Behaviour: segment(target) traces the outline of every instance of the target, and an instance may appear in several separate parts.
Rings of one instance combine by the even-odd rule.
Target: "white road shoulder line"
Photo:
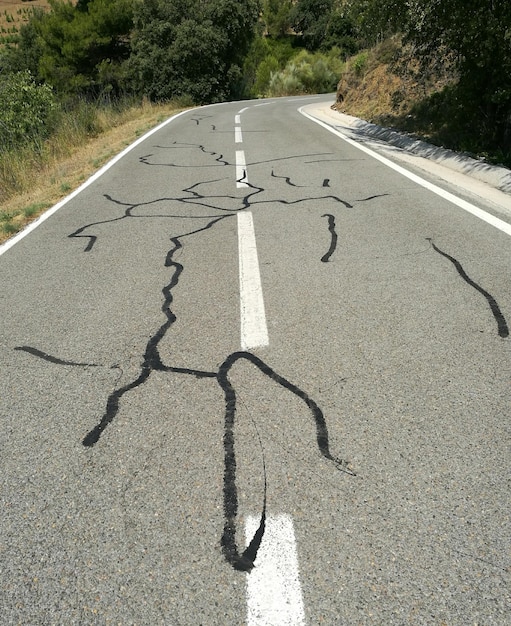
[[[305,626],[304,607],[300,583],[297,550],[292,518],[286,514],[267,518],[264,536],[256,558],[254,570],[247,574],[247,626]],[[260,518],[248,517],[246,523],[246,542],[250,541],[259,526]]]
[[[267,346],[269,342],[261,282],[252,213],[247,211],[237,213],[238,230],[240,301],[241,335],[241,346],[243,350],[249,350],[254,348]]]
[[[508,223],[490,214],[476,206],[424,179],[367,147],[349,138],[335,128],[305,112],[302,108],[298,109],[301,114],[323,127],[349,144],[368,154],[377,160],[421,186],[450,202],[498,229],[506,234],[511,236],[511,224]]]

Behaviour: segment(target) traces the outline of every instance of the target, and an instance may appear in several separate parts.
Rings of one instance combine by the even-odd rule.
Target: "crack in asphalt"
[[[330,259],[335,250],[337,245],[337,241],[338,237],[335,228],[335,217],[331,214],[325,214],[321,217],[328,217],[329,231],[331,235],[331,243],[328,251],[323,256],[320,260],[324,263],[328,263]]]
[[[436,246],[431,238],[426,238],[430,243],[433,249],[439,254],[450,261],[454,266],[461,277],[468,285],[472,287],[485,298],[496,321],[498,334],[502,338],[507,338],[509,335],[509,328],[506,320],[495,298],[472,279],[468,275],[459,261],[455,258],[440,249]]]
[[[172,146],[165,146],[155,145],[154,147],[161,150],[186,149],[198,149],[206,155],[215,157],[215,160],[221,167],[230,165],[230,163],[224,159],[223,154],[207,150],[205,146],[201,144],[191,144],[180,142],[173,142]],[[151,166],[185,168],[210,168],[214,166],[210,164],[202,165],[181,164],[164,162],[166,163],[156,163],[148,160],[155,155],[151,153],[140,157],[139,158],[139,162],[144,165]]]
[[[70,361],[58,358],[36,348],[29,346],[17,346],[13,349],[17,351],[22,351],[47,361],[54,364],[68,366],[88,368],[97,367],[104,367],[98,364],[92,363],[87,363]],[[119,367],[118,365],[112,365],[109,369],[115,369]]]
[[[349,463],[332,455],[329,446],[329,437],[326,421],[322,411],[315,401],[310,398],[308,394],[276,372],[261,359],[250,352],[238,351],[229,355],[219,369],[217,375],[217,381],[224,392],[225,402],[224,457],[224,507],[225,523],[221,543],[225,559],[236,569],[242,571],[250,571],[254,566],[254,562],[264,533],[266,517],[266,494],[267,488],[265,471],[264,497],[259,526],[246,549],[240,554],[236,539],[236,522],[238,511],[238,502],[236,482],[236,463],[234,429],[236,410],[236,392],[229,379],[229,372],[236,362],[243,359],[254,365],[262,373],[270,379],[289,391],[303,401],[309,410],[316,426],[316,444],[322,456],[326,459],[334,463],[337,469],[350,475],[356,475],[349,467]]]
[[[274,178],[280,179],[284,179],[289,186],[301,188],[301,187],[305,187],[302,185],[298,185],[292,182],[291,181],[290,177],[286,176],[280,176],[275,174],[273,169],[272,168],[271,176]]]
[[[98,235],[89,232],[98,226],[115,225],[125,219],[163,219],[208,220],[206,224],[170,237],[171,246],[166,253],[164,265],[170,272],[168,283],[162,288],[163,302],[160,309],[165,319],[147,341],[138,375],[125,385],[115,388],[108,396],[104,412],[97,424],[83,438],[82,445],[90,449],[97,444],[105,431],[118,415],[123,397],[143,385],[155,371],[193,376],[198,379],[214,378],[223,391],[225,400],[224,433],[224,526],[221,542],[224,557],[236,570],[251,571],[265,531],[267,490],[264,451],[261,443],[264,474],[263,502],[259,526],[245,550],[241,553],[236,540],[236,526],[238,507],[234,426],[236,414],[236,392],[229,379],[230,370],[238,361],[245,361],[256,367],[260,372],[303,401],[310,412],[316,426],[316,443],[320,454],[343,472],[354,475],[347,462],[332,455],[330,451],[327,425],[321,409],[304,391],[280,375],[260,358],[249,352],[240,351],[229,354],[217,371],[206,371],[163,364],[158,347],[177,319],[171,307],[174,299],[173,292],[181,279],[185,267],[174,258],[182,248],[184,240],[211,228],[241,211],[265,204],[291,206],[310,201],[333,201],[341,204],[346,208],[353,208],[350,203],[334,195],[319,196],[290,201],[283,199],[264,200],[257,197],[266,190],[250,183],[246,184],[248,191],[244,196],[206,194],[204,186],[226,179],[215,179],[195,183],[183,189],[183,195],[176,197],[162,197],[138,203],[125,202],[108,194],[102,196],[110,203],[123,209],[124,214],[83,225],[67,237],[88,240],[83,252],[91,253],[98,241]],[[156,163],[151,161],[152,153],[139,158],[140,165],[171,167],[223,167],[230,164],[220,153],[207,149],[203,144],[188,144],[175,142],[171,147],[155,146],[162,150],[193,149],[211,158],[212,163],[205,165],[187,165],[172,163]],[[87,364],[62,360],[30,346],[21,346],[16,348],[44,360],[60,365],[91,366]],[[215,215],[180,215],[175,209],[166,213],[161,209],[169,204],[206,208]],[[333,215],[327,215],[332,236],[331,250],[323,258],[330,257],[335,247],[336,236]],[[227,201],[239,204],[233,208],[218,206]],[[287,176],[276,176],[272,170],[272,176],[284,179],[290,186],[295,186]],[[281,160],[296,159],[305,155],[295,155]],[[324,178],[323,187],[329,186],[329,180]]]
[[[383,197],[391,195],[387,193],[382,193],[384,194],[378,194],[369,196],[365,198],[355,200],[357,201],[355,202],[364,202]]]

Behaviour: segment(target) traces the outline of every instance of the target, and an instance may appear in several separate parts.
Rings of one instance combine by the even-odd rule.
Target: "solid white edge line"
[[[288,515],[277,515],[266,518],[264,536],[256,558],[254,569],[247,574],[247,626],[304,626],[305,622],[304,606],[300,582],[297,550],[292,518]],[[250,541],[259,526],[260,518],[248,516],[245,524],[246,542]]]
[[[238,239],[240,300],[240,316],[241,346],[243,350],[249,350],[253,348],[267,346],[269,341],[259,267],[252,213],[249,211],[237,212]]]
[[[189,108],[174,115],[149,131],[114,157],[74,191],[52,207],[46,211],[24,229],[1,245],[0,246],[0,256],[38,227],[42,223],[99,178],[109,169],[136,147],[153,134],[157,132],[174,120],[189,111]]]
[[[371,149],[366,146],[362,145],[346,136],[341,132],[326,123],[305,112],[302,106],[298,111],[307,118],[323,127],[349,144],[371,156],[385,165],[416,183],[455,205],[498,229],[506,234],[511,236],[511,224],[508,223],[490,214],[467,201],[462,199],[430,182],[413,173]]]

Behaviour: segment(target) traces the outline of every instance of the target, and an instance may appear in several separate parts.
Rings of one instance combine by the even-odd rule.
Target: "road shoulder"
[[[418,140],[397,132],[333,110],[331,101],[323,101],[302,107],[305,113],[331,126],[351,139],[368,144],[376,151],[385,153],[387,157],[400,161],[408,166],[418,168],[429,175],[456,186],[495,205],[496,210],[508,218],[511,218],[511,169],[490,165],[464,154],[458,153]]]

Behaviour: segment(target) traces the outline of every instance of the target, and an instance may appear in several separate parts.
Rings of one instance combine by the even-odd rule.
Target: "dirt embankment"
[[[342,112],[382,125],[409,132],[426,139],[430,138],[436,133],[429,120],[421,120],[417,118],[418,106],[433,94],[441,91],[448,85],[456,81],[456,76],[447,64],[439,65],[427,72],[420,68],[410,49],[402,45],[400,38],[396,37],[383,42],[370,50],[361,52],[348,60],[337,89],[337,101],[333,108]]]

